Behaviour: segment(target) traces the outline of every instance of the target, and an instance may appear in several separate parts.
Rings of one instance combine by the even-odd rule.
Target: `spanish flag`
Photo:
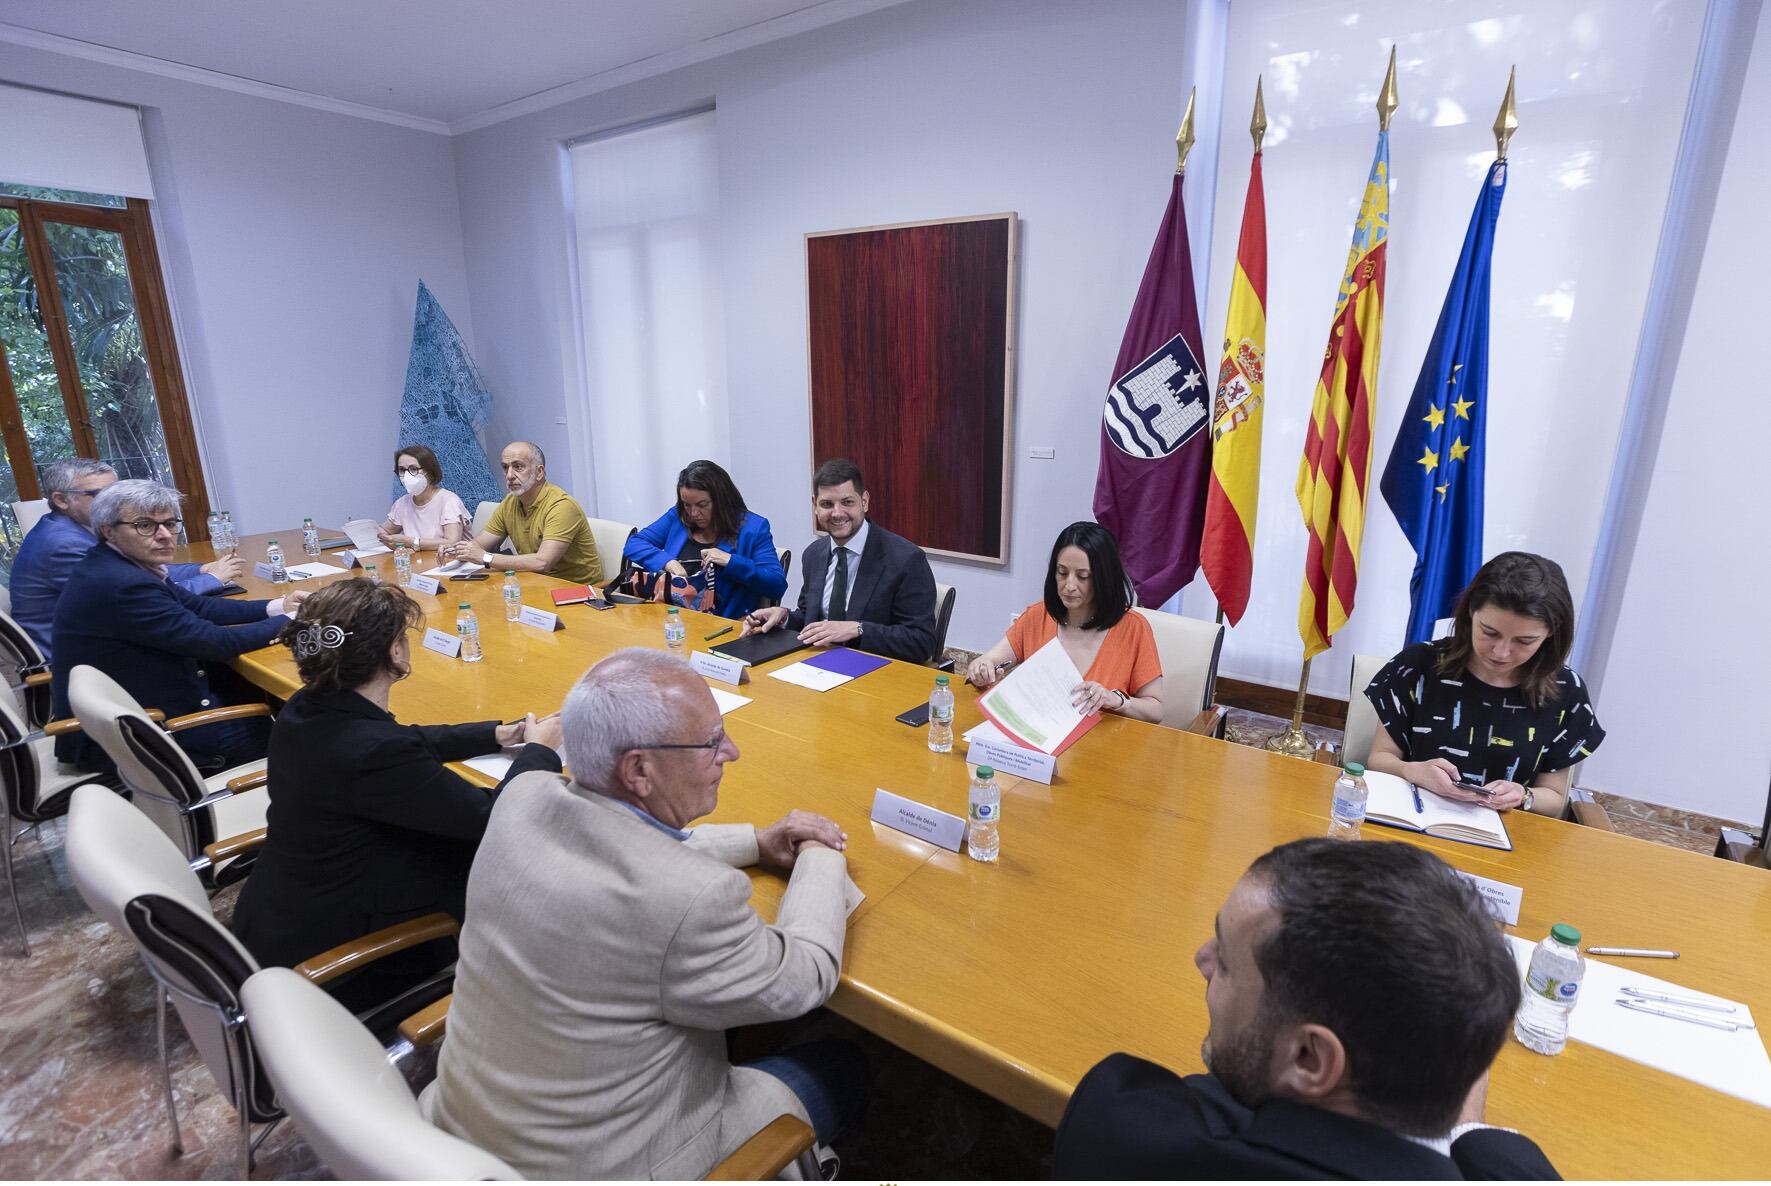
[[[1353,608],[1369,478],[1382,323],[1388,212],[1388,130],[1380,133],[1352,241],[1314,399],[1295,491],[1309,536],[1299,615],[1299,627],[1307,660],[1329,648],[1332,637],[1347,621]]]
[[[1201,546],[1201,566],[1228,622],[1235,626],[1246,611],[1249,596],[1260,468],[1265,352],[1265,303],[1267,260],[1261,156],[1259,150],[1253,155],[1213,405],[1211,470]]]

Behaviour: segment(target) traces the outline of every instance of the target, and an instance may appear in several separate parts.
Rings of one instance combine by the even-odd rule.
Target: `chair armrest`
[[[75,718],[65,718],[46,723],[41,730],[41,735],[49,737],[57,737],[70,733],[84,731],[81,723]],[[159,709],[144,709],[144,714],[151,720],[157,723],[163,723],[166,719],[164,711]]]
[[[189,729],[229,721],[257,717],[270,717],[274,714],[268,704],[254,704],[230,706],[191,713],[165,721],[164,726],[168,733],[175,733]]]
[[[772,1180],[802,1153],[811,1148],[814,1140],[813,1130],[795,1115],[783,1114],[772,1121],[709,1171],[704,1180]]]
[[[1575,799],[1570,803],[1574,820],[1581,825],[1611,832],[1616,832],[1603,806],[1596,802]]]
[[[1312,755],[1312,760],[1319,763],[1337,767],[1342,765],[1337,749],[1332,743],[1324,741],[1318,744]]]
[[[51,672],[45,671],[25,675],[21,686],[34,688],[47,686],[51,684],[53,676]]]
[[[447,914],[434,913],[383,929],[310,958],[293,969],[312,983],[323,984],[385,956],[409,949],[420,944],[457,935],[459,923]]]
[[[246,853],[256,851],[262,847],[266,840],[268,829],[262,827],[235,836],[216,841],[204,847],[203,852],[212,866]]]
[[[237,794],[264,786],[269,782],[269,774],[268,769],[237,777],[227,782],[226,789],[231,794]]]
[[[454,996],[451,992],[402,1021],[398,1027],[399,1035],[416,1047],[429,1046],[442,1039],[446,1030],[447,1016]]]
[[[1221,706],[1213,706],[1203,710],[1185,727],[1184,731],[1207,737],[1218,737],[1221,733],[1222,722],[1226,715],[1226,710]]]

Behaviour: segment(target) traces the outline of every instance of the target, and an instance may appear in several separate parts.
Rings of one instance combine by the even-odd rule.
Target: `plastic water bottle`
[[[967,852],[972,859],[983,862],[995,862],[998,858],[1000,846],[999,827],[1000,805],[1000,790],[992,767],[979,766],[970,788],[968,808]]]
[[[239,539],[229,511],[219,511],[222,542],[216,545],[218,550],[227,554],[233,554],[238,551]]]
[[[402,542],[395,548],[393,561],[397,584],[403,587],[411,585],[412,565],[411,552]]]
[[[363,563],[364,575],[364,579],[368,580],[372,585],[379,586],[383,583],[378,565],[374,563]]]
[[[1330,826],[1328,833],[1329,838],[1352,840],[1358,840],[1365,817],[1369,794],[1368,787],[1363,777],[1366,768],[1360,763],[1347,763],[1334,786]]]
[[[311,518],[304,518],[302,530],[303,548],[304,554],[310,558],[318,557],[321,553],[318,530]]]
[[[210,510],[206,522],[208,535],[212,546],[218,557],[222,552],[221,516],[218,510]]]
[[[502,593],[504,608],[504,615],[507,622],[515,622],[520,620],[522,608],[522,590],[515,571],[507,571],[502,586]]]
[[[686,634],[686,629],[676,607],[668,607],[664,631],[665,642],[668,649],[672,651],[682,651]]]
[[[465,662],[479,662],[483,657],[477,618],[469,602],[463,602],[458,605],[457,630],[461,643],[460,658]]]
[[[935,684],[929,699],[928,747],[932,752],[949,753],[953,747],[953,730],[954,698],[950,686],[949,675],[942,674],[935,676]]]
[[[1584,970],[1584,961],[1579,950],[1582,934],[1570,924],[1556,923],[1546,938],[1534,950],[1526,976],[1521,1004],[1515,1020],[1514,1035],[1524,1046],[1540,1054],[1557,1055],[1565,1048],[1568,1032],[1568,1018],[1577,1001]]]
[[[277,583],[285,583],[289,580],[283,552],[277,540],[271,539],[267,546],[267,561],[272,571],[272,582]]]

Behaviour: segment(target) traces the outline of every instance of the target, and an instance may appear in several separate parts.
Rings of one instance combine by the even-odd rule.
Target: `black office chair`
[[[1771,792],[1767,793],[1766,816],[1756,839],[1750,832],[1725,826],[1721,828],[1715,853],[1717,857],[1762,868],[1771,868],[1771,857],[1767,857],[1771,849]]]
[[[954,671],[954,663],[945,657],[947,636],[956,598],[956,589],[950,585],[937,583],[935,587],[935,635],[928,663],[943,671]]]
[[[41,728],[51,717],[51,675],[49,661],[29,634],[8,612],[0,612],[0,678],[4,678],[26,721],[32,728]]]

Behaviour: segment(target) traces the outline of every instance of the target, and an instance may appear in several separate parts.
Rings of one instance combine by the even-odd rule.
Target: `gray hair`
[[[689,675],[694,671],[682,660],[659,651],[636,647],[618,650],[591,667],[569,691],[561,707],[562,745],[565,761],[576,783],[594,791],[607,791],[611,787],[617,761],[624,752],[659,741],[667,735],[673,714],[667,697],[672,675]]]
[[[132,479],[120,481],[108,487],[94,498],[91,517],[91,529],[96,536],[123,521],[127,511],[152,515],[178,512],[183,496],[179,491],[150,480]]]
[[[74,493],[76,481],[102,475],[114,475],[116,471],[111,465],[96,459],[81,457],[75,457],[55,461],[43,470],[41,485],[45,498],[55,493]]]
[[[510,443],[514,446],[522,446],[530,452],[532,463],[538,466],[545,467],[546,463],[544,452],[537,444],[529,441],[518,440]]]

